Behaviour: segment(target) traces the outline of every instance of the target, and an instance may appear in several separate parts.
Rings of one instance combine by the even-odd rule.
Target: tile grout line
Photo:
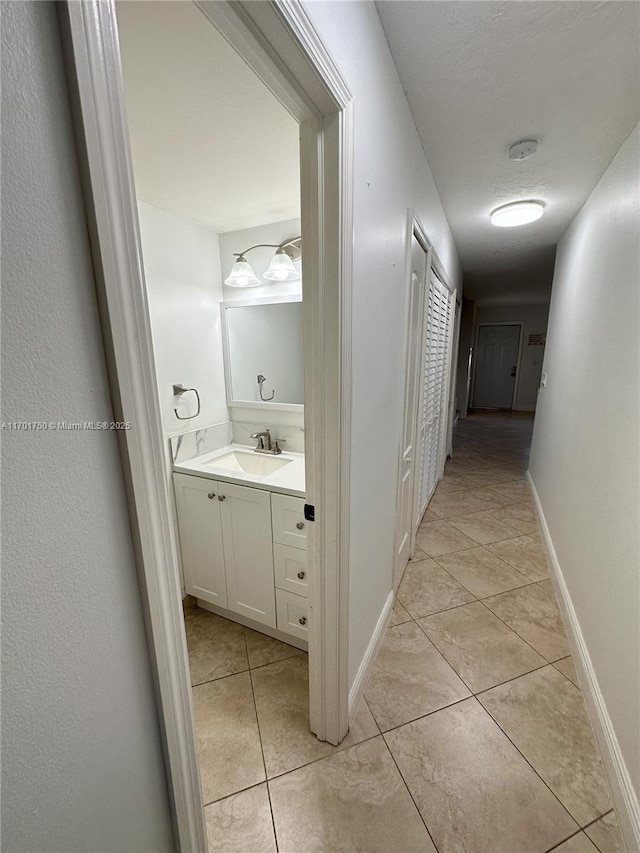
[[[244,669],[218,676],[194,683],[190,686],[193,688],[218,681],[248,672],[251,672],[285,660],[289,660],[294,657],[299,656],[293,653],[292,655],[262,664],[255,666],[248,666],[247,669]],[[303,650],[292,647],[303,654],[307,654]]]
[[[473,688],[466,682],[464,678],[446,658],[442,652],[438,649],[434,642],[428,635],[423,627],[415,620],[418,626],[429,640],[439,652],[443,657],[449,666],[453,669],[456,674],[469,690],[471,694],[475,697],[496,687],[501,686],[519,678],[541,669],[547,666],[553,665],[548,662],[544,658],[540,653],[536,652],[544,661],[544,663],[531,669],[497,683],[481,690],[474,692]],[[513,629],[511,629],[507,626],[514,634]],[[533,649],[534,653],[537,650]],[[488,609],[491,614],[491,612],[487,607],[487,611]],[[424,618],[429,618],[427,617],[421,617]],[[516,634],[516,636],[520,636]]]
[[[465,549],[461,551],[450,552],[450,554],[443,554],[438,557],[431,557],[427,558],[434,562],[444,571],[457,583],[470,593],[477,600],[483,600],[512,591],[514,589],[520,589],[526,586],[542,582],[532,580],[527,576],[498,556],[489,551],[486,546],[478,545],[473,548]],[[487,596],[479,597],[469,589],[448,570],[445,566],[438,562],[439,557],[443,557],[467,552],[471,550],[475,550],[476,547],[481,547],[489,554],[496,559],[504,563],[506,567],[521,574],[527,582],[519,586],[513,587],[498,593],[493,593]],[[511,537],[515,539],[520,537]],[[435,611],[439,613],[444,611]],[[500,540],[503,541],[511,541],[509,540]],[[421,562],[419,561],[410,561],[413,562]]]
[[[482,598],[475,597],[475,602],[467,602],[453,607],[427,614],[423,616],[415,617],[411,614],[405,605],[400,600],[400,602],[410,616],[412,620],[417,622],[418,619],[425,619],[430,616],[434,616],[467,606],[476,602],[483,604],[485,608],[501,622],[520,639],[545,661],[545,665],[552,665],[559,661],[571,656],[571,654],[563,656],[552,661],[550,661],[524,637],[523,637],[503,619],[496,613],[485,603],[489,598],[493,598],[517,590],[523,589],[536,584],[540,585],[544,581],[531,581],[529,578],[529,582],[524,584],[521,586],[511,588],[500,593],[491,594]],[[443,566],[439,563],[436,564],[451,577],[455,581],[462,586],[472,595],[475,594],[465,586]],[[434,562],[438,562],[433,558],[429,558],[434,560]],[[457,554],[461,552],[453,552]],[[396,623],[400,625],[404,623]],[[556,605],[557,607],[557,600]]]
[[[582,831],[581,827],[578,830],[560,841],[560,842],[552,847],[547,849],[544,853],[552,853],[557,850],[561,846],[571,839],[577,837]]]
[[[346,747],[336,746],[330,744],[335,751],[326,755],[320,756],[297,766],[267,778],[267,784],[297,771],[333,757],[341,752],[345,752],[357,746],[382,736],[382,732],[379,729],[377,722],[378,732]],[[324,743],[329,743],[325,741]]]
[[[579,822],[564,804],[560,798],[531,763],[504,729],[477,697],[474,697],[480,706],[490,717],[496,725],[522,757],[523,759],[548,789],[565,811],[578,827],[578,830],[558,843],[563,843],[582,829]]]
[[[249,785],[249,786],[242,788],[209,801],[205,803],[203,801],[203,809],[214,804],[220,803],[235,796],[266,784],[266,780],[263,781]]]
[[[545,655],[536,649],[528,640],[523,637],[503,619],[489,607],[485,602],[489,598],[491,598],[495,596],[488,596],[487,599],[480,600],[480,603],[501,622],[508,628],[545,661],[545,665],[551,665],[556,661],[548,661]],[[519,587],[515,589],[521,589],[526,587]],[[564,658],[559,658],[556,660],[560,660]],[[529,586],[534,584],[530,584]]]
[[[255,694],[255,689],[253,679],[253,674],[250,668],[249,673],[257,727],[264,770],[265,780],[269,805],[274,841],[277,853],[279,849],[272,804],[265,758],[263,740],[261,732],[260,722]],[[245,644],[247,651],[248,658],[248,648],[246,638],[246,632],[244,632]]]
[[[582,830],[589,839],[599,853],[607,853],[607,851],[602,849],[588,834],[586,830],[605,817],[610,814],[614,814],[615,819],[615,809],[612,808],[589,823],[580,829]],[[616,820],[617,823],[617,817]]]
[[[382,731],[381,733],[381,737],[385,747],[392,760],[409,795],[436,851],[436,853],[440,853],[440,849],[439,849],[423,815],[414,797],[391,750]]]

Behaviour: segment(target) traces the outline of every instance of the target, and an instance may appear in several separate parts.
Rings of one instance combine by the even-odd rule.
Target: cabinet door
[[[221,512],[228,598],[227,609],[269,626],[276,627],[274,579],[271,528],[270,492],[224,483],[218,483],[221,500],[219,504]]]
[[[186,592],[213,604],[226,608],[227,604],[224,558],[218,483],[210,479],[175,473],[174,482]]]

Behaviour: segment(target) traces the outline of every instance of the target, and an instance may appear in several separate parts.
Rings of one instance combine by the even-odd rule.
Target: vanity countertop
[[[264,454],[256,454],[254,447],[232,444],[190,459],[174,463],[173,467],[176,472],[204,477],[214,480],[262,489],[269,491],[301,497],[305,497],[305,454],[284,452],[278,455]],[[245,472],[239,466],[234,470],[229,470],[229,465],[216,465],[216,460],[221,460],[235,452],[242,454],[249,454],[249,460],[255,459],[259,465],[259,460],[273,460],[287,463],[277,470],[261,475]]]

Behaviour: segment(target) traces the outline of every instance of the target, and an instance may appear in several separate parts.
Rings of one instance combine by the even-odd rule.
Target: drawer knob
[[[208,497],[211,501],[212,500],[215,498],[215,493],[208,493]]]
[[[226,496],[222,495],[219,495],[218,498],[219,501],[224,501]]]
[[[306,576],[306,575],[305,571],[302,570],[297,573],[297,577],[301,580],[304,580]]]
[[[297,529],[300,530],[304,529],[304,522],[301,521],[296,524]]]
[[[307,622],[307,617],[303,616],[301,617],[300,617],[298,621],[301,626],[305,626]]]

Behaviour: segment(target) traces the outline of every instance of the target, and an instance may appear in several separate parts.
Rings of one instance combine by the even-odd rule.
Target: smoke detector
[[[520,140],[509,147],[508,152],[509,159],[515,161],[523,161],[534,155],[538,146],[538,141],[534,139],[529,139],[527,140]]]

